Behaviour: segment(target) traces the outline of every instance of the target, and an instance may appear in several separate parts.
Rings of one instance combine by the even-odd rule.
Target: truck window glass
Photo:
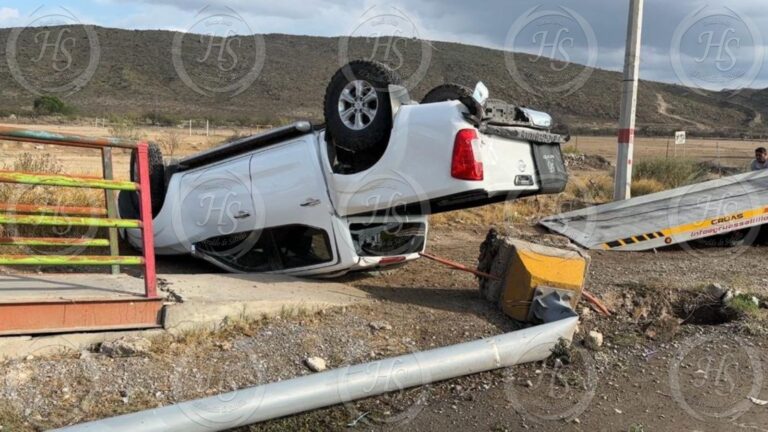
[[[324,230],[302,225],[289,225],[256,231],[216,237],[198,243],[196,247],[199,252],[236,270],[246,272],[256,272],[275,271],[314,266],[333,261],[333,255],[329,237]]]
[[[355,223],[350,225],[353,242],[358,256],[371,256],[376,257],[381,256],[404,255],[421,252],[424,247],[426,228],[425,223],[407,223],[394,222],[390,223],[373,223],[369,224]]]

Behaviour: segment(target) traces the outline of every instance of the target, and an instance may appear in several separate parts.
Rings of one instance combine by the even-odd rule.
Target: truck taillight
[[[480,181],[484,179],[483,162],[482,164],[480,149],[480,141],[476,129],[462,129],[457,134],[455,140],[451,168],[451,176],[457,179],[475,181]]]

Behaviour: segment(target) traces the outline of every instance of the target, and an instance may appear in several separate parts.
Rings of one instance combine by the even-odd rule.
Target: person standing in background
[[[765,147],[760,147],[755,150],[755,160],[753,160],[750,166],[750,171],[757,171],[765,169],[768,169],[768,152]]]

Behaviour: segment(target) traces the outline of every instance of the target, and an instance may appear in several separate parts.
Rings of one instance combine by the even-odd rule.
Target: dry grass
[[[667,189],[664,184],[654,179],[643,178],[632,181],[631,190],[632,196],[641,196],[662,191]]]
[[[12,184],[2,183],[0,187],[0,202],[10,204],[31,204],[45,206],[80,206],[104,208],[104,193],[100,190],[81,188],[66,188],[34,185]],[[5,225],[0,227],[0,235],[5,235],[27,237],[93,237],[99,234],[98,230],[86,227],[66,226],[18,225]],[[23,172],[46,174],[64,174],[64,167],[55,157],[49,154],[42,154],[22,153],[11,165],[5,164],[2,169]],[[25,248],[8,246],[0,248],[5,253],[21,252],[25,253],[30,251],[21,251]]]
[[[143,131],[131,120],[123,118],[117,118],[111,120],[109,129],[108,127],[109,136],[133,140],[139,139],[143,137]]]
[[[572,176],[564,192],[556,195],[545,195],[523,198],[512,201],[470,209],[438,214],[430,217],[430,222],[436,226],[455,226],[464,225],[505,227],[511,224],[535,223],[542,217],[579,209],[590,205],[599,204],[609,201],[613,194],[613,181],[610,176],[599,174],[591,174],[584,176]]]
[[[607,203],[613,199],[614,189],[614,178],[606,173],[588,173],[572,174],[565,191],[560,194],[531,197],[483,207],[440,214],[431,217],[430,222],[437,226],[451,226],[465,224],[479,226],[494,226],[502,228],[510,224],[519,223],[535,223],[543,217],[579,209],[592,205]],[[640,162],[636,168],[632,189],[632,196],[641,196],[704,180],[706,174],[694,160],[669,160],[656,158]]]
[[[635,180],[646,179],[654,180],[661,184],[667,189],[675,188],[699,182],[705,179],[707,172],[697,161],[690,159],[676,159],[652,158],[637,162],[634,167],[633,174]]]
[[[590,174],[583,177],[571,177],[566,188],[565,194],[570,196],[587,204],[601,204],[609,201],[613,198],[614,185],[614,181],[612,177],[606,174]]]
[[[32,430],[32,428],[25,425],[24,417],[21,413],[8,407],[0,407],[0,430],[4,431],[13,432]]]

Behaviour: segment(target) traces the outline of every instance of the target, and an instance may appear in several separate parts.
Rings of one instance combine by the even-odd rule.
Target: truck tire
[[[163,162],[162,152],[160,148],[157,144],[151,143],[148,146],[149,183],[151,199],[152,213],[153,217],[157,215],[163,206],[165,195],[165,168]],[[137,150],[132,150],[131,155],[130,164],[131,168],[130,177],[131,181],[139,183],[138,168],[138,159]],[[138,213],[139,205],[139,198],[137,193],[131,192],[131,199]]]
[[[457,84],[444,84],[436,87],[429,91],[422,100],[421,104],[437,103],[454,100],[458,100],[467,107],[471,115],[476,116],[483,113],[483,107],[473,99],[473,92],[470,88]]]
[[[388,143],[392,127],[392,113],[388,85],[400,85],[401,79],[397,73],[381,63],[370,61],[352,61],[338,70],[332,78],[327,88],[324,101],[324,111],[327,139],[338,148],[354,153],[364,153],[369,152],[382,154]]]

